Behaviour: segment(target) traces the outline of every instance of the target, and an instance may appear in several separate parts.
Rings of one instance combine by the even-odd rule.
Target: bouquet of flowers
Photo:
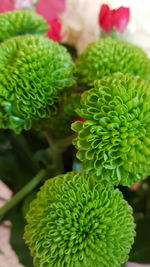
[[[81,21],[78,20],[76,31],[72,32],[65,20],[67,12],[52,18],[47,17],[39,10],[37,1],[13,1],[12,10],[0,13],[0,173],[3,185],[7,186],[13,193],[0,209],[0,217],[3,227],[8,220],[11,224],[10,242],[22,265],[28,267],[48,267],[52,266],[61,267],[115,267],[123,266],[128,260],[143,263],[150,263],[149,229],[150,221],[150,142],[150,60],[145,52],[139,47],[125,40],[122,34],[125,30],[131,16],[129,8],[121,6],[117,9],[112,9],[106,4],[101,5],[97,11],[98,30],[94,41],[89,41],[79,50],[80,41],[78,27]]]

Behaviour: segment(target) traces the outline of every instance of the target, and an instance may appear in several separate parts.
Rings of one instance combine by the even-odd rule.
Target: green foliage
[[[26,218],[28,223],[25,229],[24,237],[29,247],[34,260],[34,265],[38,267],[51,266],[64,266],[69,267],[74,266],[83,267],[88,266],[97,267],[102,266],[119,267],[121,263],[125,262],[128,258],[128,254],[133,243],[135,233],[134,230],[134,224],[132,214],[132,209],[124,199],[120,191],[112,187],[108,184],[103,184],[96,181],[95,177],[78,171],[74,171],[66,174],[57,176],[47,181],[42,187],[35,200],[30,204],[30,208]]]
[[[62,92],[66,91],[66,89],[74,84],[74,80],[73,76],[74,66],[70,56],[64,47],[53,41],[46,38],[32,35],[25,35],[12,38],[2,43],[0,47],[0,123],[0,127],[12,129],[17,133],[24,129],[26,130],[30,129],[34,121],[37,120],[51,117],[51,114],[56,110],[57,102],[60,101]]]
[[[100,177],[107,180],[114,185],[122,184],[128,186],[145,178],[150,172],[150,88],[150,84],[146,81],[134,76],[119,74],[117,74],[112,77],[107,77],[95,82],[95,87],[88,91],[84,92],[81,99],[81,104],[82,108],[78,110],[78,114],[86,121],[83,122],[79,121],[74,123],[72,127],[77,133],[77,138],[73,141],[79,151],[78,151],[77,156],[83,163],[83,168],[88,171],[90,171]]]
[[[40,16],[34,12],[29,11],[25,10],[16,10],[16,11],[1,13],[0,16],[0,42],[6,41],[5,40],[15,36],[29,34],[37,34],[44,35],[48,29],[48,26],[46,22],[43,18],[44,17]]]
[[[130,256],[130,261],[141,263],[146,263],[144,264],[150,263],[150,218],[144,218],[140,220],[137,223],[136,231],[137,235],[136,234],[135,242],[132,249]]]
[[[63,138],[68,136],[72,134],[71,124],[77,117],[76,109],[80,107],[80,94],[76,93],[72,93],[72,94],[66,97],[62,103],[60,103],[56,116],[53,116],[51,120],[49,122],[49,126],[51,129],[52,134],[54,138]]]
[[[107,38],[91,43],[79,57],[76,62],[76,69],[79,84],[84,84],[89,86],[93,86],[95,80],[103,78],[104,76],[108,76],[114,73],[119,72],[126,74],[131,74],[142,77],[142,78],[150,80],[150,61],[147,57],[146,53],[136,46],[130,43],[124,41]]]
[[[0,179],[1,179],[15,192],[22,188],[25,184],[31,180],[33,176],[37,173],[39,169],[37,164],[34,160],[32,151],[23,135],[18,135],[16,136],[13,132],[4,130],[0,130]]]

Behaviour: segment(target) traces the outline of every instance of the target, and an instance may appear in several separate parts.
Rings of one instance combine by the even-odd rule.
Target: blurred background
[[[99,34],[98,15],[100,8],[102,4],[108,4],[112,8],[117,8],[121,6],[130,7],[130,20],[126,30],[123,34],[126,40],[130,41],[140,46],[150,55],[150,1],[146,0],[83,0],[0,0],[0,12],[2,12],[16,8],[18,9],[25,8],[31,8],[33,4],[36,4],[35,8],[38,13],[42,15],[49,21],[51,21],[59,17],[61,21],[62,31],[62,41],[75,46],[80,53],[87,44],[92,41],[99,38]]]

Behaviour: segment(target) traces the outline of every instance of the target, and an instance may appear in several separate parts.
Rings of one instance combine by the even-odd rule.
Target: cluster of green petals
[[[44,37],[36,35],[25,35],[23,36],[18,36],[5,41],[0,46],[0,128],[9,128],[18,133],[22,130],[30,129],[34,121],[37,120],[50,117],[52,112],[56,109],[56,102],[60,101],[61,94],[75,83],[73,75],[74,69],[74,65],[68,52],[63,46]]]
[[[46,33],[48,29],[48,26],[45,20],[39,15],[37,13],[25,10],[14,10],[16,11],[12,11],[1,13],[0,16],[0,42],[6,41],[5,40],[15,36],[29,34],[37,34],[42,35]]]
[[[86,121],[83,122],[79,121],[74,123],[72,126],[73,130],[77,133],[77,137],[73,142],[78,150],[77,157],[82,161],[84,169],[95,174],[101,178],[106,179],[114,185],[123,184],[121,185],[129,186],[143,179],[150,174],[150,83],[135,76],[119,74],[115,74],[114,76],[104,78],[95,82],[95,86],[90,90],[83,93],[81,100],[81,109],[78,110],[78,114]]]
[[[26,216],[27,222],[24,237],[26,242],[30,249],[36,267],[46,267],[50,266],[61,267],[109,267],[119,267],[121,263],[127,261],[129,252],[133,243],[135,233],[134,229],[135,227],[132,213],[132,209],[124,199],[120,191],[107,184],[97,182],[94,176],[76,171],[74,171],[46,181],[37,195],[37,198],[30,204],[30,208]]]
[[[132,44],[122,40],[117,40],[109,38],[104,38],[102,39],[90,44],[83,52],[79,57],[76,62],[76,69],[78,81],[79,84],[85,84],[83,85],[93,86],[95,80],[100,79],[106,76],[112,75],[113,73],[120,72],[124,74],[131,74],[145,79],[150,80],[150,61],[144,51],[138,47]]]

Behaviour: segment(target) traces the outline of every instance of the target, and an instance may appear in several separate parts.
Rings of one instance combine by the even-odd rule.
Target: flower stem
[[[17,193],[15,193],[17,194],[1,208],[0,209],[0,219],[2,219],[6,213],[18,203],[29,193],[44,179],[46,175],[46,170],[41,170],[30,182],[26,185]]]
[[[72,135],[67,137],[63,139],[61,139],[57,141],[56,140],[56,144],[59,148],[60,146],[60,149],[64,150],[63,151],[70,145],[72,145],[72,141],[76,136],[77,135],[73,134]]]
[[[62,155],[62,149],[56,145],[56,144],[49,133],[47,132],[45,132],[45,136],[52,152],[53,160],[53,161],[55,168],[56,169],[60,172],[58,173],[63,173],[64,171],[64,167]]]

